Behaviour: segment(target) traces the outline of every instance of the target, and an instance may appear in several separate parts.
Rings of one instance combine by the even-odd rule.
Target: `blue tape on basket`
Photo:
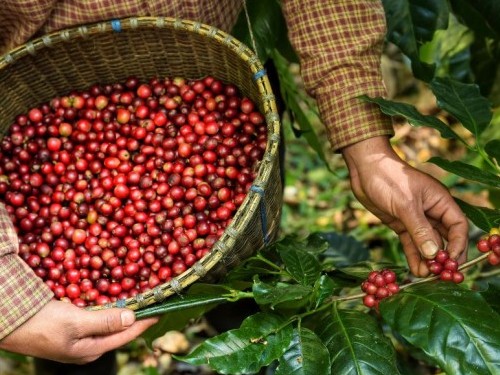
[[[119,20],[113,20],[112,19],[111,24],[113,31],[117,32],[121,32],[122,28],[121,25],[121,21]]]
[[[265,192],[263,188],[259,186],[253,185],[250,188],[250,190],[260,195],[261,196],[260,207],[261,222],[263,237],[264,244],[267,245],[269,242],[269,237],[267,231],[267,216],[265,204],[264,199],[264,194]]]
[[[261,78],[266,75],[266,71],[267,70],[263,69],[261,70],[260,70],[255,73],[254,72],[253,79],[256,80],[257,80]]]

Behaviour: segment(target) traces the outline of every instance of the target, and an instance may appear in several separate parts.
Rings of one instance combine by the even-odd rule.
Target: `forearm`
[[[371,96],[385,96],[385,89],[381,75],[380,60],[386,30],[384,13],[381,1],[365,0],[338,0],[326,2],[295,0],[283,0],[283,9],[287,22],[290,39],[300,58],[302,75],[308,92],[316,98],[322,119],[327,129],[332,148],[336,151],[346,146],[372,137],[393,135],[393,129],[390,119],[382,114],[376,105],[361,102],[357,97],[363,94]]]

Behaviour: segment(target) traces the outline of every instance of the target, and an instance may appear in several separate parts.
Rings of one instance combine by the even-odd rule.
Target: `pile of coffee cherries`
[[[145,83],[132,76],[121,83],[94,85],[84,91],[75,91],[35,107],[16,117],[0,144],[0,199],[6,206],[20,238],[20,256],[51,288],[56,298],[70,301],[79,306],[101,305],[142,293],[182,273],[207,254],[228,225],[250,188],[267,145],[267,128],[263,117],[251,100],[241,95],[235,86],[209,76],[196,80],[170,77],[153,78]]]

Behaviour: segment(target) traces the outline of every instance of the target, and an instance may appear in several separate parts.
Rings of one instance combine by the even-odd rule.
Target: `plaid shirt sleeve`
[[[52,297],[52,293],[48,287],[43,283],[17,254],[18,248],[18,238],[5,207],[0,203],[0,340],[13,331],[31,317],[45,305]]]
[[[326,127],[329,140],[334,150],[338,150],[348,145],[379,135],[394,135],[391,121],[381,113],[375,105],[360,102],[356,97],[363,94],[371,96],[385,96],[385,89],[381,74],[380,64],[383,42],[386,31],[384,11],[380,0],[339,0],[321,1],[283,0],[283,9],[287,22],[290,39],[300,58],[302,75],[306,88],[311,95],[316,98],[322,119]]]

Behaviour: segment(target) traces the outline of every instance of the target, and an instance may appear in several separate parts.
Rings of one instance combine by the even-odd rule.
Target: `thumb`
[[[118,309],[114,308],[112,309],[108,309],[96,311],[88,312],[84,326],[88,327],[88,333],[92,335],[101,336],[109,335],[120,332],[132,326],[136,319],[134,312],[127,309]]]
[[[401,218],[402,222],[409,234],[415,246],[416,246],[423,257],[429,259],[433,259],[438,251],[439,248],[434,238],[434,230],[424,215],[414,213],[418,210],[407,209],[405,214]]]

